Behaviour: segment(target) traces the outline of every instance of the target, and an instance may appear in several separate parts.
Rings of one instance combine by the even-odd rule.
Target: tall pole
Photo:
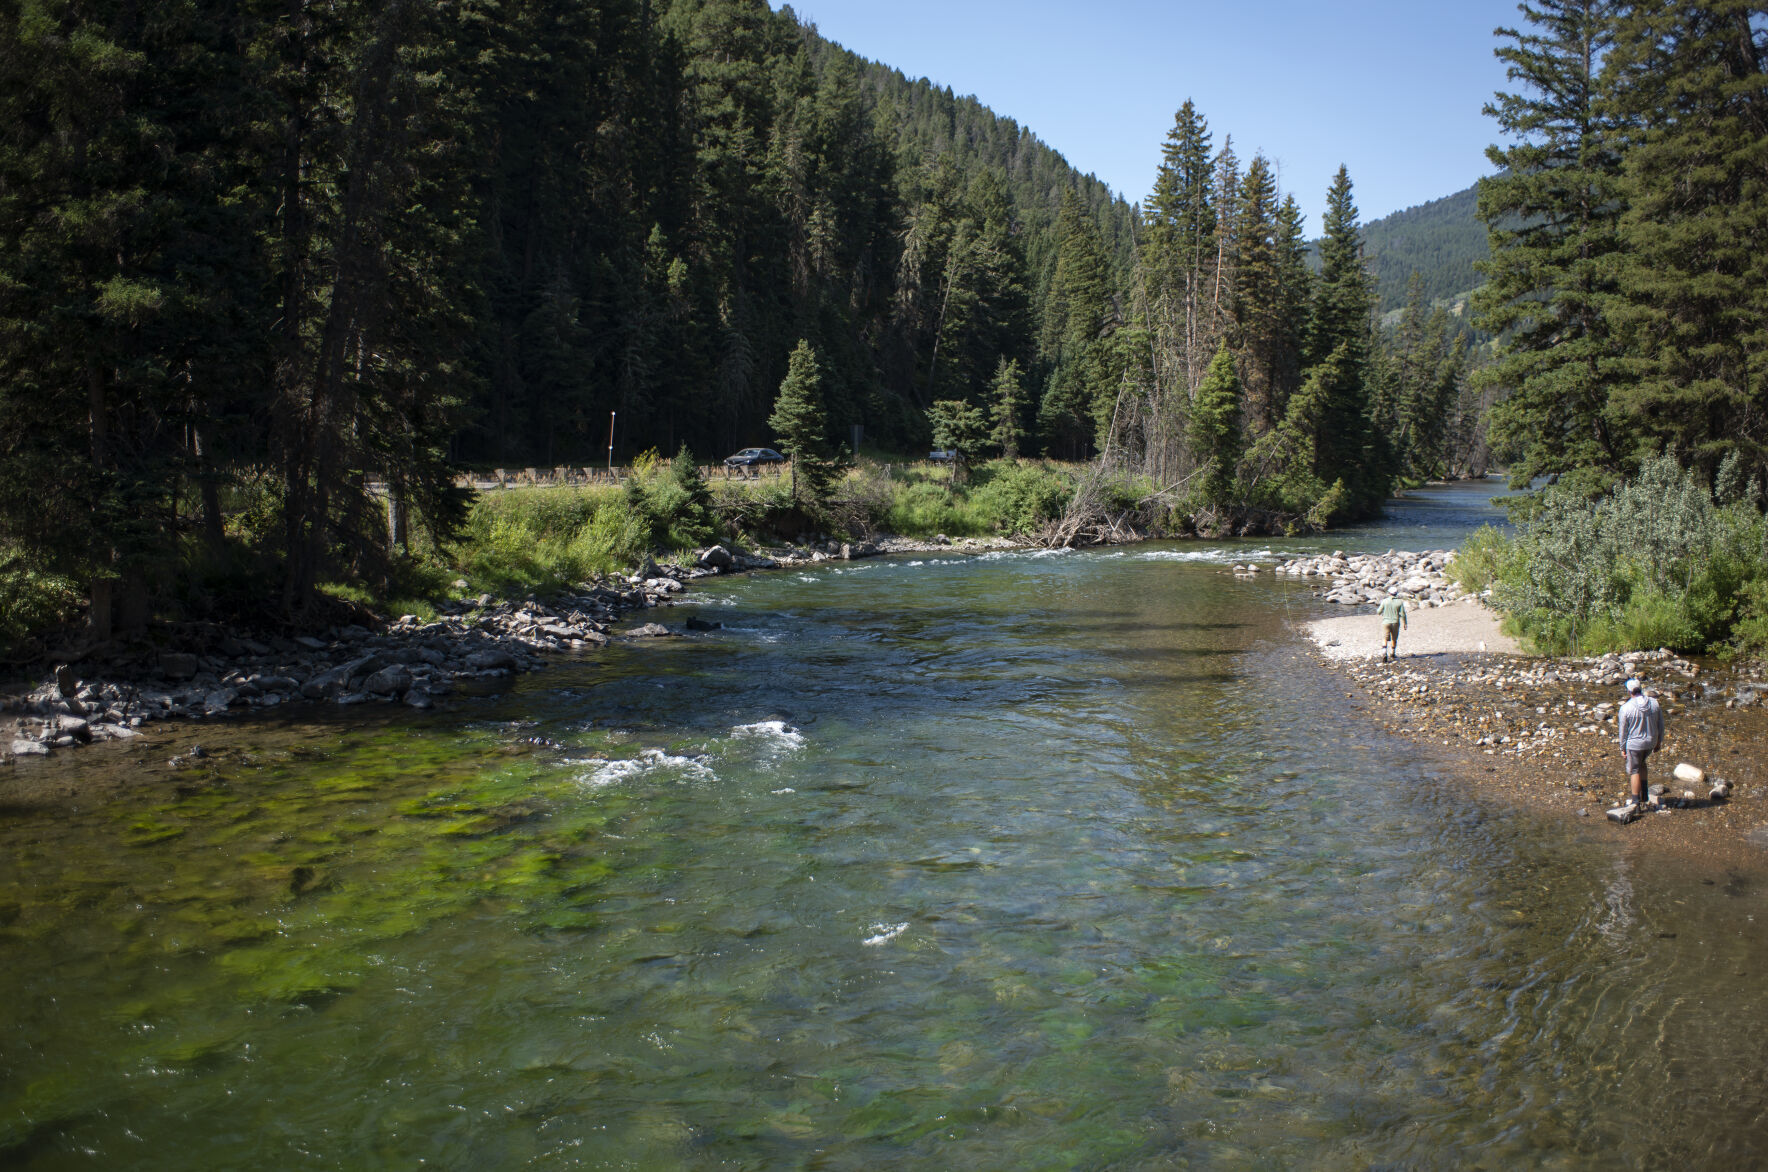
[[[615,420],[617,412],[611,410],[610,415],[610,428],[608,448],[608,470],[612,478],[612,460],[614,448],[614,440]]]

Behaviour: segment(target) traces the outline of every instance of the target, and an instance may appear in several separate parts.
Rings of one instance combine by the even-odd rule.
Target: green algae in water
[[[284,947],[262,946],[234,948],[222,955],[217,962],[221,969],[242,979],[242,994],[248,998],[277,1002],[299,1002],[354,989],[361,983],[362,975],[354,950],[346,948],[324,948],[314,945]]]
[[[215,772],[251,798],[248,824],[215,796],[124,795],[116,809],[0,841],[19,961],[0,981],[18,1011],[1,1038],[7,1108],[59,1058],[80,1054],[83,1115],[40,1095],[21,1142],[63,1164],[82,1147],[147,1167],[239,1165],[242,1126],[260,1162],[337,1164],[1024,1167],[1407,1163],[1423,1150],[1517,1164],[1619,1162],[1759,1163],[1749,1124],[1764,1104],[1750,1051],[1676,992],[1705,971],[1756,970],[1762,954],[1730,910],[1663,881],[1618,897],[1599,852],[1541,845],[1498,817],[1444,818],[1413,763],[1364,765],[1297,733],[1320,699],[1282,658],[1243,690],[1192,682],[1138,684],[1135,651],[1206,623],[1254,621],[1173,592],[1189,581],[1241,591],[1207,568],[1159,565],[1124,595],[1103,578],[1077,582],[1083,610],[1018,634],[962,576],[1001,572],[978,563],[927,571],[954,577],[936,591],[868,566],[791,617],[792,655],[752,643],[665,656],[670,668],[720,664],[653,689],[650,666],[600,688],[556,689],[542,672],[496,706],[533,724],[360,734],[296,764],[225,759]],[[583,722],[625,723],[622,757],[649,746],[706,746],[715,779],[636,769],[614,786],[585,786],[587,765],[497,743],[532,730],[567,745],[593,740]],[[1637,976],[1642,957],[1663,983],[1630,985],[1667,1016],[1656,1053],[1585,990]],[[1649,1142],[1603,1124],[1617,1087],[1667,1086],[1673,1102]],[[891,620],[843,612],[819,644],[817,605],[878,574]],[[791,707],[804,742],[764,753],[720,732]],[[1026,605],[1045,605],[1090,554],[1021,563],[1044,579]],[[1698,962],[1649,932],[1666,915],[1703,924]],[[1557,896],[1525,927],[1486,913],[1549,883]],[[116,849],[139,817],[187,829],[157,849]],[[1722,1075],[1704,1105],[1663,1074],[1695,1067]],[[1355,810],[1314,800],[1322,777],[1356,781]],[[366,783],[335,802],[309,780],[347,775]],[[1216,795],[1202,769],[1217,752],[1236,776]],[[1528,996],[1469,995],[1469,983],[1504,978]],[[1760,1014],[1763,997],[1739,982],[1731,1017]],[[963,688],[935,695],[945,660],[962,658]],[[1613,898],[1639,914],[1637,927],[1601,919]],[[873,948],[873,924],[907,922],[905,934]],[[912,625],[920,659],[893,658]],[[1180,733],[1215,740],[1172,753]],[[1117,677],[1102,699],[1084,681]]]
[[[141,818],[128,825],[124,840],[131,846],[149,846],[183,836],[187,828],[183,826],[175,826],[149,818]]]

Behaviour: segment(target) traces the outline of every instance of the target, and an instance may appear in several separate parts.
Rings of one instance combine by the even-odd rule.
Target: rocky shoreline
[[[301,702],[396,703],[427,710],[465,681],[501,679],[545,667],[547,655],[598,648],[613,640],[665,637],[682,633],[656,621],[624,629],[617,626],[626,616],[677,602],[693,580],[719,574],[769,570],[900,552],[947,550],[974,552],[1015,546],[1007,541],[884,538],[860,543],[815,536],[801,545],[747,552],[720,544],[696,553],[687,565],[660,564],[649,558],[629,576],[603,578],[543,599],[499,600],[487,595],[445,604],[433,622],[406,615],[373,628],[354,623],[303,634],[237,633],[209,624],[172,624],[158,632],[164,641],[150,648],[128,648],[64,664],[36,687],[0,700],[0,764],[107,741],[134,739],[155,722],[198,720]]]
[[[1405,654],[1390,664],[1368,655],[1348,657],[1324,645],[1324,635],[1345,619],[1315,624],[1319,663],[1344,675],[1384,730],[1458,757],[1474,787],[1573,821],[1593,834],[1614,834],[1683,858],[1705,858],[1759,870],[1768,855],[1768,773],[1760,766],[1768,749],[1768,664],[1705,665],[1663,650],[1582,658],[1545,658],[1489,653],[1470,646],[1451,654]],[[1652,758],[1649,780],[1658,800],[1639,817],[1611,822],[1604,814],[1621,803],[1625,788],[1615,726],[1626,678],[1640,677],[1664,707],[1666,731],[1664,748]],[[1675,778],[1678,764],[1692,765],[1704,775],[1698,783]]]

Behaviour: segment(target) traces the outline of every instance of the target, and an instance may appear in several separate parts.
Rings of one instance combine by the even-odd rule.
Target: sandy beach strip
[[[1501,632],[1497,616],[1471,597],[1442,607],[1408,608],[1407,623],[1400,633],[1399,652],[1401,659],[1479,653],[1518,655],[1524,654],[1517,641]],[[1371,607],[1368,611],[1307,622],[1305,630],[1326,656],[1333,659],[1379,659],[1382,647],[1382,623]]]

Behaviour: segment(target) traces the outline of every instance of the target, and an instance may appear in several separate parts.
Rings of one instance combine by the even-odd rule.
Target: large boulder
[[[735,561],[731,552],[722,545],[715,545],[699,553],[697,563],[700,567],[720,572],[728,571],[734,566]]]
[[[364,678],[386,666],[385,662],[379,655],[369,654],[317,674],[306,682],[301,689],[303,695],[309,699],[319,699],[335,695],[347,688],[352,680]]]
[[[464,661],[471,670],[517,670],[519,665],[514,655],[507,651],[499,649],[487,649],[471,652]]]
[[[173,680],[186,680],[196,677],[200,667],[199,659],[195,654],[180,652],[165,652],[159,656],[159,670],[165,678]]]
[[[402,696],[412,688],[413,678],[409,669],[403,665],[395,663],[381,669],[368,676],[362,684],[362,690],[372,694],[392,696]]]

